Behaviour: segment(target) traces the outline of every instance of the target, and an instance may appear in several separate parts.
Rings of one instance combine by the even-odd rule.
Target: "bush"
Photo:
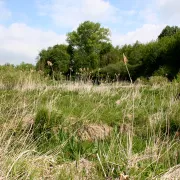
[[[180,71],[176,76],[176,79],[175,77],[174,82],[180,83]]]
[[[35,70],[35,66],[31,64],[22,62],[21,64],[16,66],[16,69],[23,71],[28,71]]]
[[[16,74],[4,74],[6,75],[2,77],[2,84],[4,88],[5,89],[10,90],[14,88],[17,84],[17,78]]]
[[[137,84],[141,84],[145,85],[149,84],[149,82],[147,78],[140,76],[142,77],[137,78],[135,82]]]
[[[168,81],[169,80],[165,77],[159,76],[151,76],[149,80],[150,84],[153,85],[163,85],[167,83]]]
[[[54,79],[57,80],[64,80],[65,79],[62,73],[60,72],[54,72]]]
[[[161,76],[166,77],[170,80],[172,80],[176,74],[176,70],[172,67],[166,66],[161,66],[158,70],[154,71],[153,76]]]
[[[124,78],[128,77],[127,71],[123,63],[118,63],[114,64],[110,64],[107,66],[101,69],[99,73],[100,73],[100,75],[103,79],[107,79],[108,78],[110,80],[116,79],[117,81],[117,77],[121,79],[126,79]]]
[[[62,114],[56,111],[49,111],[49,109],[45,107],[43,107],[38,110],[38,111],[35,118],[34,128],[34,132],[33,134],[35,139],[40,139],[40,142],[42,139],[42,142],[50,140],[56,140],[57,138],[58,133],[61,128],[63,122],[63,118]]]

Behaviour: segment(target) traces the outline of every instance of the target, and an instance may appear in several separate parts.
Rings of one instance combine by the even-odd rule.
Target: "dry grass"
[[[72,176],[73,174],[73,179],[76,180],[82,179],[84,180],[95,179],[95,170],[94,165],[95,167],[94,163],[87,160],[83,158],[78,161],[76,161],[69,163],[65,163],[59,166],[59,168],[58,168],[61,173],[63,171],[67,174],[65,175]]]
[[[89,124],[84,126],[78,131],[79,138],[82,140],[87,140],[91,141],[96,140],[102,140],[108,137],[110,134],[112,130],[112,127],[109,126],[104,124],[102,125],[93,124]]]
[[[69,82],[62,83],[52,82],[39,82],[33,79],[31,74],[22,84],[22,79],[9,91],[4,90],[8,94],[18,92],[18,96],[11,96],[9,102],[6,102],[6,94],[3,94],[0,103],[0,109],[4,114],[0,115],[1,120],[0,129],[0,179],[51,179],[79,179],[104,179],[106,177],[110,179],[152,179],[165,172],[173,164],[178,164],[178,157],[172,157],[174,153],[178,154],[179,134],[177,139],[169,137],[162,137],[160,130],[157,133],[155,127],[166,118],[168,122],[171,116],[175,114],[180,101],[173,99],[176,86],[166,95],[167,84],[161,87],[157,84],[150,87],[139,84],[131,86],[123,83],[109,84],[102,84],[99,86],[94,86],[90,83],[84,84],[80,82],[71,83]],[[86,140],[93,144],[96,140],[100,145],[97,153],[88,153],[93,155],[91,161],[85,153],[79,155],[77,161],[71,160],[63,157],[63,148],[68,142],[68,138],[64,142],[60,142],[58,147],[53,150],[42,153],[38,148],[32,134],[35,117],[39,107],[42,103],[50,111],[54,110],[59,111],[63,114],[65,121],[64,133],[69,132],[81,142]],[[171,178],[175,176],[178,177],[179,169],[177,165],[161,177]],[[141,136],[136,134],[136,130],[146,132]],[[163,163],[168,163],[161,172],[159,170]],[[75,130],[73,129],[78,122],[83,123]],[[61,158],[65,161],[59,163],[58,159],[62,152]],[[0,80],[0,88],[5,89],[5,87]],[[125,170],[129,177],[125,175],[119,175]],[[113,121],[112,116],[117,120],[111,124],[108,120]],[[23,93],[27,93],[27,98],[22,98]],[[135,147],[137,145],[141,146],[144,142],[143,148]],[[161,89],[164,94],[159,95]],[[150,132],[147,128],[150,123]],[[133,150],[138,148],[137,153]]]

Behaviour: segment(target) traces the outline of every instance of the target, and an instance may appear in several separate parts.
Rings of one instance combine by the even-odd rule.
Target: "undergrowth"
[[[180,88],[177,82],[164,82],[164,84],[153,83],[152,77],[150,84],[144,85],[138,84],[125,86],[120,83],[112,84],[103,84],[96,86],[74,82],[53,82],[47,79],[44,80],[40,74],[36,72],[26,72],[26,76],[21,72],[14,72],[7,74],[5,70],[0,70],[2,75],[0,81],[0,126],[1,130],[0,135],[0,178],[13,179],[60,179],[77,178],[101,179],[110,178],[114,179],[119,177],[121,173],[128,174],[131,179],[152,179],[159,176],[170,168],[180,163],[180,147],[179,143],[180,121],[180,97],[179,99]],[[98,138],[96,130],[105,131],[104,125],[110,129],[110,133]],[[87,167],[80,168],[77,163],[84,159],[92,164]],[[81,136],[82,129],[92,134],[87,139],[83,139]],[[91,127],[91,133],[88,128]],[[24,77],[25,81],[21,81]],[[65,167],[66,171],[62,168]]]

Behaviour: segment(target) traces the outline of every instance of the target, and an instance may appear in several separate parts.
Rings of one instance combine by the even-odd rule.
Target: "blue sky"
[[[86,20],[90,20],[96,22],[100,22],[102,26],[110,28],[111,32],[111,39],[113,44],[116,45],[131,44],[138,40],[143,43],[145,43],[156,39],[158,35],[166,25],[180,25],[180,0],[0,0],[0,39],[1,43],[0,50],[0,64],[3,64],[7,62],[15,64],[19,64],[23,61],[29,63],[35,63],[35,60],[40,50],[49,46],[52,46],[58,43],[65,43],[66,33],[76,29],[80,23]]]

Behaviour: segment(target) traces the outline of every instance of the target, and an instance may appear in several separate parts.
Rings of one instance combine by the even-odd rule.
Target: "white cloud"
[[[59,35],[56,33],[52,31],[43,31],[39,29],[35,29],[30,27],[25,24],[17,23],[15,23],[7,27],[0,25],[0,41],[3,46],[0,46],[0,55],[1,53],[0,60],[0,64],[3,64],[7,62],[17,64],[23,61],[30,63],[35,63],[35,59],[37,56],[40,50],[56,44],[65,43],[65,40],[66,36],[64,35]]]
[[[143,6],[144,5],[139,5],[139,7],[138,18],[135,20],[137,21],[141,24],[160,24],[175,25],[180,25],[179,21],[180,17],[180,0],[151,0],[147,2],[145,1],[143,1],[147,3]],[[143,2],[141,0],[139,1]]]
[[[167,24],[172,25],[179,25],[180,23],[179,18],[180,20],[180,0],[156,0],[156,4],[155,5],[157,6],[158,10],[159,17],[159,21],[162,22],[162,21]]]
[[[142,20],[143,18],[146,24],[151,24],[158,23],[158,17],[156,11],[155,11],[150,8],[146,8],[143,10],[139,11],[139,16],[140,16]]]
[[[65,40],[66,36],[64,35],[60,35],[52,31],[43,31],[39,29],[35,29],[28,26],[25,24],[15,23],[7,27],[0,25],[0,41],[3,45],[4,46],[0,46],[0,64],[3,64],[7,62],[15,64],[18,64],[24,61],[28,63],[35,63],[35,60],[40,50],[56,44],[65,43]],[[126,34],[118,34],[118,32],[112,32],[112,43],[115,45],[119,45],[130,44],[135,43],[137,39],[138,40],[143,43],[145,43],[156,39],[164,27],[164,25],[145,24],[140,28]]]
[[[109,27],[111,30],[111,23],[115,22],[112,27],[119,30],[116,32],[112,32],[112,41],[113,45],[122,45],[135,43],[137,40],[144,43],[157,39],[158,36],[166,25],[180,25],[179,21],[180,17],[180,0],[151,0],[148,5],[143,5],[134,9],[130,8],[125,10],[115,7],[107,0],[41,0],[37,0],[38,4],[40,15],[52,18],[53,22],[61,27],[70,28],[75,30],[81,22],[88,20],[98,22]],[[7,62],[17,64],[23,61],[31,63],[34,63],[37,56],[40,50],[56,44],[65,43],[66,36],[58,34],[52,31],[45,31],[28,26],[22,23],[15,23],[7,27],[0,25],[0,41],[3,46],[0,46],[0,64],[3,64]],[[0,0],[0,22],[10,17],[11,13],[5,6],[5,0]],[[127,24],[132,30],[124,34],[120,32]],[[136,28],[136,23],[141,28]],[[143,1],[139,0],[140,4]]]
[[[38,5],[40,12],[41,15],[50,16],[54,22],[58,25],[62,27],[73,27],[82,22],[86,20],[96,21],[101,22],[114,22],[117,20],[116,15],[117,9],[113,6],[107,1],[103,0],[75,0],[77,1],[71,0],[45,0],[47,1],[38,0]]]
[[[11,16],[11,12],[5,7],[5,2],[2,0],[0,0],[0,21],[2,21],[6,20]]]
[[[129,32],[126,34],[124,34],[112,33],[112,42],[115,46],[116,45],[133,44],[134,43],[138,40],[139,41],[142,43],[146,43],[152,41],[152,40],[156,40],[158,36],[164,27],[164,25],[146,24],[145,24],[140,28],[136,29],[135,31]]]

